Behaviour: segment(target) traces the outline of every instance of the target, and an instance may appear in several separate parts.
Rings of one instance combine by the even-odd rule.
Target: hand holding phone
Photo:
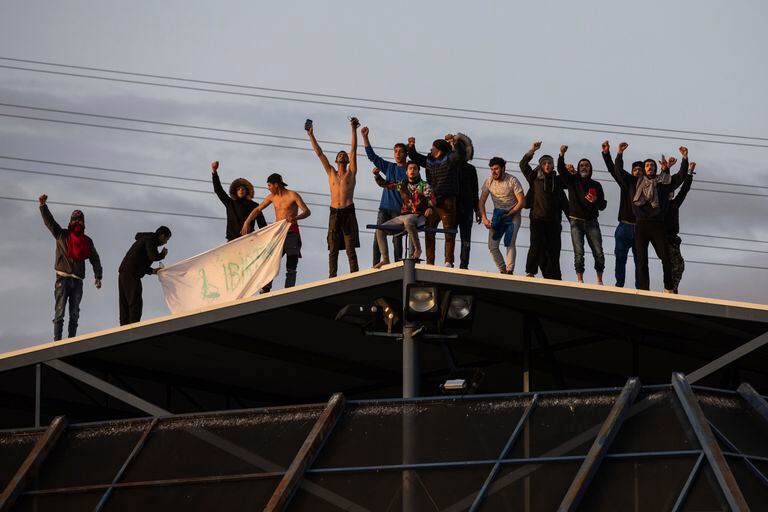
[[[311,128],[312,130],[313,125],[313,121],[310,119],[306,119],[304,127],[305,131],[310,131]]]

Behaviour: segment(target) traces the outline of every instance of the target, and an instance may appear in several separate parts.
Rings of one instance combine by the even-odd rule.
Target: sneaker
[[[446,262],[445,265],[445,267],[450,268],[454,268],[454,263],[452,262]]]
[[[509,272],[505,269],[501,269],[499,272],[502,274],[506,274]]]
[[[533,274],[528,273],[527,272],[526,277],[533,278],[536,276]]]

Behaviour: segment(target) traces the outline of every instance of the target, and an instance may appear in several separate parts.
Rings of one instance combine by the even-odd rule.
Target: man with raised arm
[[[666,237],[666,214],[668,210],[670,193],[680,186],[688,174],[688,149],[682,145],[679,149],[682,159],[680,170],[673,177],[669,172],[669,162],[663,158],[658,162],[661,166],[661,173],[657,173],[657,162],[652,159],[643,160],[643,174],[632,178],[632,207],[636,218],[635,241],[635,250],[637,254],[639,271],[639,289],[650,290],[650,281],[648,261],[648,243],[652,245],[662,264],[664,280],[664,292],[672,293],[674,286],[668,243]],[[623,151],[617,155],[616,164],[617,171],[625,176],[630,175],[623,169]]]
[[[151,267],[152,262],[163,260],[168,252],[167,248],[157,249],[168,242],[172,235],[171,230],[165,226],[161,226],[153,232],[140,232],[135,234],[135,241],[125,255],[118,269],[119,319],[120,325],[125,325],[140,322],[143,309],[143,292],[141,280],[145,275],[157,275],[158,268]]]
[[[252,222],[271,203],[274,207],[276,221],[285,220],[291,224],[283,247],[283,254],[287,256],[285,283],[283,287],[288,288],[295,286],[296,280],[298,261],[301,256],[301,238],[297,221],[309,217],[311,212],[299,194],[286,188],[287,184],[283,180],[280,174],[274,173],[267,178],[267,187],[270,193],[247,217],[241,231],[242,236],[249,233]],[[271,284],[264,288],[270,289]]]
[[[361,132],[367,157],[375,167],[379,169],[384,179],[393,182],[400,182],[406,178],[407,164],[407,147],[402,141],[395,144],[393,150],[394,162],[386,161],[375,153],[370,143],[368,127],[362,127]],[[394,188],[383,188],[376,222],[379,226],[401,215],[402,197]],[[394,251],[394,261],[398,261],[402,258],[403,246],[401,237],[394,237],[393,243]],[[381,257],[378,241],[374,238],[373,249],[373,265],[376,266]]]
[[[557,170],[561,180],[568,191],[569,211],[568,216],[574,253],[574,265],[578,283],[583,283],[583,279],[585,267],[584,251],[584,239],[586,238],[594,259],[594,266],[596,273],[596,281],[599,286],[603,284],[602,278],[605,265],[605,259],[602,243],[602,237],[598,220],[599,212],[605,209],[607,205],[602,187],[599,182],[592,179],[592,164],[588,159],[582,158],[578,163],[576,168],[571,164],[565,164],[565,154],[568,149],[568,145],[561,145],[557,166]]]
[[[63,230],[54,218],[47,205],[48,196],[44,194],[39,197],[39,206],[44,224],[56,240],[55,261],[54,265],[56,276],[54,295],[55,299],[54,334],[54,341],[62,340],[65,310],[68,303],[69,309],[68,338],[76,336],[80,310],[80,304],[83,294],[83,281],[85,277],[85,260],[89,260],[93,268],[95,279],[95,287],[100,290],[103,271],[98,253],[91,238],[85,235],[84,213],[79,210],[75,210],[71,213],[69,225]]]
[[[220,178],[218,174],[219,162],[214,160],[211,164],[212,181],[214,190],[221,203],[225,206],[227,216],[226,237],[227,241],[233,240],[241,236],[241,232],[244,221],[253,209],[259,205],[253,200],[254,194],[254,187],[247,179],[241,178],[235,179],[230,185],[228,195],[223,189]],[[266,221],[262,215],[257,215],[255,221],[261,229],[267,225]],[[250,226],[250,230],[254,229],[253,221]]]
[[[607,169],[620,188],[620,203],[618,211],[618,222],[614,235],[615,277],[617,287],[624,287],[626,278],[626,267],[629,251],[632,251],[635,270],[635,288],[639,288],[639,273],[636,250],[634,245],[636,220],[632,206],[634,178],[642,173],[643,161],[636,161],[632,163],[631,173],[623,173],[618,171],[622,166],[615,165],[610,153],[610,145],[607,140],[602,143],[602,154]],[[629,145],[625,142],[621,142],[618,147],[617,161],[623,158],[623,152]]]
[[[457,167],[458,175],[458,189],[456,215],[460,241],[460,269],[469,269],[472,229],[474,223],[480,223],[482,218],[478,209],[478,202],[479,192],[477,170],[470,162],[473,158],[474,150],[471,139],[466,134],[458,133],[456,135],[448,134],[444,137],[451,145],[454,151],[459,140],[463,145],[463,159]]]
[[[516,260],[516,240],[521,224],[521,211],[525,206],[525,195],[518,179],[506,172],[506,161],[500,157],[490,158],[489,164],[491,175],[483,183],[477,207],[480,213],[483,224],[489,230],[488,245],[492,258],[498,269],[503,274],[513,274]],[[490,194],[494,207],[491,221],[487,217],[485,205]],[[506,249],[506,263],[499,249],[502,238]]]
[[[544,278],[558,280],[562,279],[559,260],[561,248],[561,213],[564,205],[561,200],[563,193],[563,186],[561,181],[554,172],[554,159],[549,155],[543,155],[539,160],[539,165],[535,168],[531,168],[530,163],[535,153],[542,145],[541,140],[533,143],[531,147],[521,159],[519,166],[530,187],[529,193],[531,198],[530,211],[530,245],[526,265],[526,275],[531,278],[535,275],[537,267],[541,269]]]
[[[455,230],[457,223],[457,197],[459,193],[459,180],[460,168],[466,160],[464,142],[459,139],[452,139],[453,145],[444,139],[437,139],[433,143],[429,154],[425,156],[417,152],[414,137],[408,137],[408,155],[410,159],[426,169],[426,179],[436,196],[436,204],[431,216],[427,218],[427,227],[436,228],[442,222],[444,230]],[[456,233],[445,233],[445,267],[454,267],[454,256]],[[435,231],[427,231],[425,235],[426,255],[426,264],[433,265],[435,261]]]
[[[411,243],[411,251],[410,258],[418,260],[421,254],[421,247],[418,234],[418,228],[426,223],[426,218],[430,216],[436,203],[436,198],[428,183],[421,179],[419,166],[414,162],[408,162],[406,179],[399,181],[388,181],[383,178],[378,168],[373,169],[374,176],[377,184],[385,189],[398,191],[402,198],[402,207],[400,215],[384,223],[384,225],[403,226],[407,232]],[[386,239],[387,232],[381,229],[376,230],[376,239],[381,251],[381,259],[373,268],[379,268],[389,263],[388,250]]]
[[[310,142],[327,175],[331,194],[331,201],[327,239],[329,254],[329,278],[337,277],[338,268],[338,253],[342,247],[346,250],[350,272],[357,272],[359,268],[356,251],[356,247],[360,247],[359,238],[359,230],[353,202],[354,189],[356,184],[357,162],[357,129],[361,123],[353,116],[350,120],[352,135],[350,153],[343,151],[338,152],[335,160],[336,168],[332,167],[319,145],[315,137],[312,124],[308,124],[306,128]]]
[[[670,202],[668,211],[666,217],[666,232],[670,255],[670,261],[672,273],[673,293],[678,294],[678,287],[685,269],[685,263],[680,248],[681,244],[681,240],[679,236],[679,210],[687,195],[690,190],[696,165],[696,162],[690,162],[687,175],[679,191],[675,197],[670,192]]]

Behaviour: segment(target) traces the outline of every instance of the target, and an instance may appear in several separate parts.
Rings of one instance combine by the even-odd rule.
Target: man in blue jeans
[[[47,205],[47,195],[43,194],[39,198],[40,210],[44,224],[54,237],[56,241],[55,269],[56,279],[54,294],[55,300],[54,335],[54,341],[62,340],[65,311],[68,303],[69,310],[68,337],[76,337],[80,310],[80,304],[83,294],[83,281],[85,277],[85,260],[89,260],[93,268],[96,288],[101,289],[102,269],[99,256],[91,238],[84,234],[85,228],[83,211],[76,210],[72,212],[68,226],[65,230],[56,222]]]
[[[557,168],[561,180],[568,191],[569,209],[569,219],[571,226],[571,234],[574,251],[574,263],[578,282],[583,284],[583,276],[585,268],[584,257],[584,238],[586,237],[595,261],[596,278],[597,284],[602,285],[602,276],[605,265],[605,259],[602,244],[602,238],[598,220],[599,212],[608,206],[600,183],[592,179],[592,164],[588,159],[584,158],[579,161],[576,168],[570,164],[566,165],[564,158],[568,145],[561,145]]]
[[[362,127],[361,132],[367,157],[372,163],[383,174],[386,181],[395,182],[401,182],[406,179],[407,166],[406,162],[407,156],[407,146],[403,143],[395,143],[394,148],[394,162],[387,161],[377,155],[371,146],[369,139],[369,127]],[[385,188],[382,193],[376,224],[381,225],[392,219],[401,216],[402,199],[397,190]],[[394,250],[394,261],[401,261],[403,249],[402,237],[395,237],[393,242]],[[380,250],[376,239],[374,239],[373,250],[373,265],[378,264],[381,258]]]

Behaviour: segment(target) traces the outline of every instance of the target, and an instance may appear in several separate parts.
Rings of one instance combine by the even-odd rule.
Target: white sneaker
[[[450,268],[454,268],[454,263],[450,262],[446,262],[445,265],[445,267]]]

